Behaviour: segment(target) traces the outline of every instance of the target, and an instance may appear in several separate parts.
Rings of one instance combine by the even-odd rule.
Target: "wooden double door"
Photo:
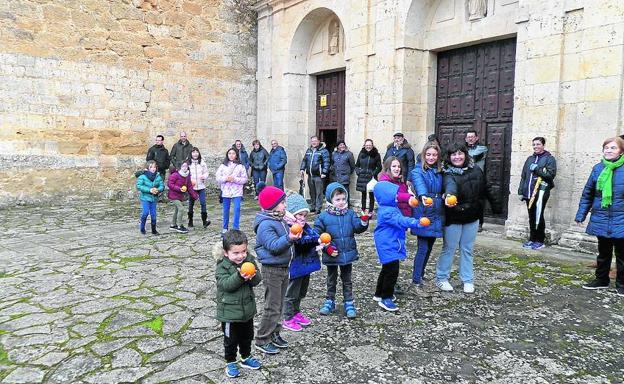
[[[345,123],[345,71],[338,71],[330,73],[316,76],[317,81],[316,98],[316,133],[320,140],[324,142],[331,154],[337,142],[343,140],[345,135],[344,129]]]
[[[516,39],[508,39],[442,52],[438,54],[436,109],[436,132],[443,146],[456,142],[465,142],[465,135],[468,130],[476,130],[480,139],[480,144],[488,146],[485,169],[487,181],[494,187],[503,204],[503,213],[499,215],[492,215],[488,208],[486,215],[492,218],[494,222],[502,223],[507,217],[507,205],[509,194],[511,155],[511,146]]]

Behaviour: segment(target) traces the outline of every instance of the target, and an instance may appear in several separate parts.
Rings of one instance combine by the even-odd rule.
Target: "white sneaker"
[[[471,294],[475,292],[475,288],[473,283],[464,283],[463,288],[464,293],[466,293]]]
[[[436,284],[439,289],[446,292],[450,292],[453,291],[453,287],[451,285],[448,281],[438,281]]]

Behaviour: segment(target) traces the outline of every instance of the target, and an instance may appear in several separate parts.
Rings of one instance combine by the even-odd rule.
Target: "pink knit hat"
[[[273,186],[265,186],[260,192],[258,196],[258,201],[261,208],[265,210],[271,210],[275,208],[280,202],[284,200],[286,196],[284,192],[280,189]]]

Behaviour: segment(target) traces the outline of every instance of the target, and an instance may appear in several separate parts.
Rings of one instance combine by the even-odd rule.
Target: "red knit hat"
[[[261,208],[265,210],[271,210],[275,208],[280,202],[284,200],[286,196],[284,192],[280,189],[273,186],[265,186],[260,192],[258,196],[258,201]]]

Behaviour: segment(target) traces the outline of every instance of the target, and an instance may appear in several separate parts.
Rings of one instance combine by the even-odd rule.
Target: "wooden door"
[[[340,71],[317,76],[316,125],[316,132],[321,141],[325,142],[330,153],[335,147],[337,142],[344,139],[345,105],[345,71]]]
[[[494,216],[487,210],[486,214],[501,223],[506,219],[509,192],[514,76],[516,39],[509,39],[442,52],[438,56],[436,110],[436,131],[444,146],[452,142],[465,142],[465,131],[472,129],[476,130],[480,138],[480,144],[488,146],[485,169],[486,177],[489,183],[493,185],[503,204],[503,214]]]

